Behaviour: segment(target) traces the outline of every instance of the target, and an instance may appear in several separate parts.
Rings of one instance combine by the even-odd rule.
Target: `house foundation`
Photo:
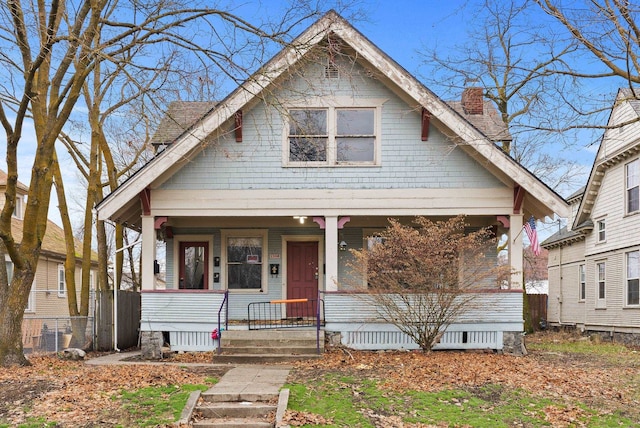
[[[142,331],[141,334],[141,358],[147,360],[157,360],[162,359],[162,347],[164,339],[162,332]]]

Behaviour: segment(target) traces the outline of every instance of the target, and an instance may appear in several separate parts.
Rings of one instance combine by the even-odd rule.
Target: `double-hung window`
[[[606,305],[606,266],[605,262],[597,262],[596,265],[596,287],[597,285],[596,294],[596,308],[604,308]]]
[[[65,297],[66,293],[66,289],[65,272],[64,264],[59,264],[58,267],[58,296],[61,297]]]
[[[290,165],[305,165],[309,164],[326,165],[374,165],[378,159],[376,155],[378,140],[376,119],[377,113],[375,108],[356,107],[350,108],[327,107],[327,108],[293,109],[289,111],[289,121],[287,141],[288,146],[286,163]]]
[[[583,265],[579,265],[579,301],[584,301],[586,298],[586,267],[583,263]]]
[[[606,223],[605,219],[602,219],[597,221],[597,241],[600,242],[605,242],[606,240]]]
[[[634,213],[640,211],[640,158],[626,164],[626,210],[627,214]]]
[[[627,305],[640,305],[640,251],[634,251],[626,253],[626,261],[627,301]]]

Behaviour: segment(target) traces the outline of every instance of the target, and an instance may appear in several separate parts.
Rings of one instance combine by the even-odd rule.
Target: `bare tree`
[[[417,217],[412,225],[404,225],[391,218],[389,227],[379,235],[369,238],[370,246],[361,250],[350,250],[355,259],[349,266],[368,288],[364,298],[376,307],[379,316],[409,336],[423,351],[429,351],[436,344],[448,325],[474,307],[473,302],[479,289],[497,287],[500,268],[487,256],[495,255],[495,238],[489,229],[468,230],[463,215],[444,221],[432,221],[423,217]]]
[[[468,30],[468,35],[463,44],[450,50],[432,49],[423,62],[429,71],[425,76],[427,83],[436,87],[444,87],[448,96],[458,96],[468,86],[482,87],[484,97],[495,104],[501,121],[508,127],[514,140],[502,142],[502,149],[553,187],[564,184],[574,185],[577,163],[558,154],[560,143],[564,142],[566,146],[573,146],[575,141],[557,134],[558,123],[576,123],[577,111],[565,108],[567,102],[578,106],[572,95],[580,93],[579,81],[570,76],[556,73],[571,62],[576,49],[575,43],[554,33],[547,22],[541,21],[534,15],[538,10],[532,1],[515,2],[509,1],[485,0],[474,14],[475,18]]]
[[[256,26],[225,10],[203,7],[186,1],[118,2],[87,0],[72,4],[55,0],[51,2],[25,2],[11,0],[0,6],[0,121],[6,135],[7,186],[5,195],[6,201],[0,215],[0,238],[14,266],[14,274],[9,284],[6,275],[0,275],[0,365],[29,364],[22,351],[21,324],[39,257],[41,245],[46,229],[48,208],[55,169],[55,145],[78,104],[83,88],[99,64],[111,64],[107,74],[126,69],[141,73],[148,68],[150,51],[160,57],[164,51],[161,47],[198,51],[197,58],[227,72],[236,79],[242,79],[254,64],[236,61],[235,53],[248,46],[267,52],[264,41],[282,44],[290,40],[289,33],[299,22],[319,12],[301,1],[294,5],[281,21],[272,25]],[[29,118],[33,121],[37,142],[23,223],[24,232],[20,243],[16,242],[11,226],[11,216],[15,207],[19,154],[25,123]],[[132,57],[130,53],[145,51],[146,55]],[[211,49],[219,41],[221,49]],[[106,77],[100,72],[98,80]]]

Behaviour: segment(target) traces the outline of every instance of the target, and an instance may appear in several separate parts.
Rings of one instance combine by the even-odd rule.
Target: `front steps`
[[[201,394],[189,418],[194,428],[270,428],[275,426],[277,421],[281,421],[288,402],[288,390],[280,391],[289,373],[289,369],[282,367],[256,366],[241,366],[230,370],[221,378],[220,382],[207,391]]]
[[[218,363],[249,364],[257,364],[273,362],[286,362],[319,357],[324,350],[324,330],[320,331],[319,343],[320,355],[318,351],[318,347],[316,339],[317,331],[313,329],[277,329],[273,330],[226,330],[221,333],[221,354],[214,353],[213,362]]]

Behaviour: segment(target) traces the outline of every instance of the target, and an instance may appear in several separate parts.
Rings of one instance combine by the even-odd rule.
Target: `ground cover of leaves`
[[[563,403],[581,402],[603,413],[618,411],[631,419],[640,421],[640,388],[639,382],[640,353],[633,349],[627,349],[619,355],[578,354],[546,351],[532,351],[525,357],[475,352],[363,352],[335,349],[325,353],[320,359],[296,363],[291,371],[289,383],[310,382],[330,372],[374,380],[388,391],[436,391],[455,388],[473,391],[490,384],[497,384],[507,388],[520,389],[532,394],[554,399]],[[14,426],[24,422],[27,417],[39,417],[57,423],[59,427],[96,427],[125,426],[126,417],[117,398],[122,390],[133,391],[149,386],[192,384],[203,384],[208,377],[219,377],[231,367],[210,365],[212,353],[189,353],[171,356],[161,363],[94,366],[82,362],[64,361],[54,355],[29,357],[32,367],[0,368],[0,422]],[[550,406],[544,411],[551,426],[571,426],[582,410],[577,406]],[[288,416],[292,424],[323,423],[322,415],[308,415],[291,412]],[[377,426],[402,426],[401,422],[395,423],[392,415]],[[558,340],[547,337],[540,340]]]

